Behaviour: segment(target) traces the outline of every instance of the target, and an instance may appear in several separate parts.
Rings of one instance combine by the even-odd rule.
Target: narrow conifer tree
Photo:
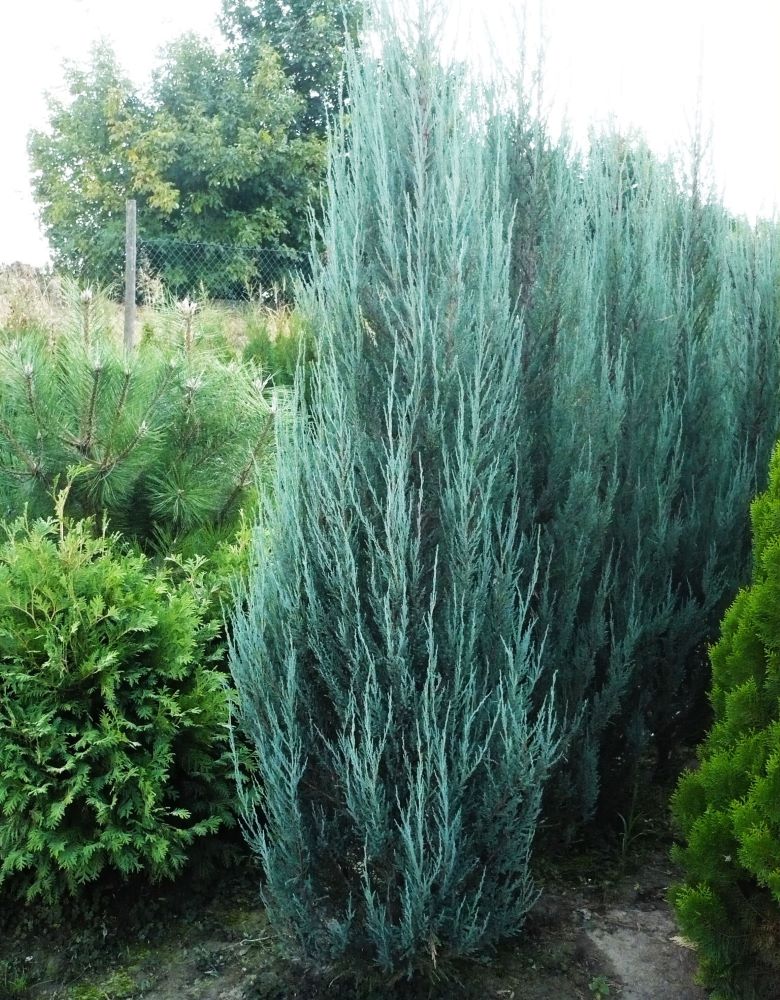
[[[752,503],[753,571],[750,585],[740,591],[724,617],[718,642],[711,648],[713,726],[698,752],[698,767],[683,774],[672,801],[672,811],[683,841],[674,848],[675,859],[683,869],[684,881],[672,888],[671,897],[684,933],[696,944],[702,980],[720,996],[754,1000],[776,996],[780,966],[778,955],[780,923],[780,673],[777,653],[780,637],[780,447],[771,461],[768,489]]]
[[[706,641],[748,569],[747,509],[778,425],[778,408],[767,403],[779,385],[778,257],[772,228],[735,225],[720,205],[681,188],[670,164],[659,162],[637,136],[595,135],[587,158],[550,141],[541,127],[523,128],[523,109],[504,128],[511,140],[509,197],[514,203],[512,294],[524,306],[524,366],[519,391],[525,399],[531,461],[525,478],[532,495],[524,524],[539,526],[542,574],[533,608],[545,635],[545,684],[555,675],[559,716],[564,720],[567,748],[544,808],[559,828],[572,832],[597,816],[615,819],[652,752],[662,772],[704,698]]]
[[[334,138],[323,246],[303,302],[320,337],[309,412],[300,404],[280,443],[277,489],[257,531],[255,568],[234,612],[230,663],[240,696],[240,722],[257,749],[258,797],[243,788],[247,833],[262,862],[271,924],[285,934],[291,951],[320,966],[407,976],[444,970],[452,960],[478,954],[519,929],[535,897],[528,867],[544,783],[557,754],[556,728],[549,706],[535,691],[542,667],[543,636],[535,633],[529,608],[539,576],[534,526],[527,527],[529,449],[522,392],[522,329],[509,297],[511,211],[505,210],[505,154],[485,141],[486,99],[438,61],[435,19],[423,5],[418,24],[406,33],[386,17],[373,26],[382,42],[380,56],[351,57],[349,65],[350,120],[341,119]]]

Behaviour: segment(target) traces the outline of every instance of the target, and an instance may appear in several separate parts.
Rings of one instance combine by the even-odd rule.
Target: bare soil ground
[[[0,1000],[304,1000],[366,1000],[367,993],[338,981],[316,980],[285,965],[278,956],[267,921],[257,899],[256,875],[244,868],[221,880],[179,886],[167,893],[152,890],[135,899],[117,898],[109,905],[97,901],[80,914],[55,915],[46,928],[28,909],[0,914]],[[646,858],[623,877],[580,864],[578,874],[565,880],[541,878],[549,886],[530,917],[522,938],[504,947],[489,964],[464,968],[461,982],[442,984],[429,994],[401,986],[390,992],[372,994],[406,1000],[429,997],[441,1000],[586,1000],[608,996],[628,1000],[704,1000],[705,992],[694,983],[696,956],[679,935],[664,896],[674,874],[661,851]]]

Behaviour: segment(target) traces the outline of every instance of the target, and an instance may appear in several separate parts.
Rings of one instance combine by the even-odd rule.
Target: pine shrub
[[[772,997],[780,979],[780,702],[780,446],[773,453],[768,490],[752,503],[753,573],[750,585],[741,591],[723,619],[720,638],[711,651],[714,726],[699,750],[699,766],[682,777],[673,800],[673,812],[684,841],[675,850],[676,859],[683,867],[685,881],[673,890],[673,900],[683,932],[697,944],[704,980],[728,998]]]
[[[249,584],[241,591],[232,626],[231,665],[240,696],[239,721],[256,748],[259,811],[242,788],[247,834],[264,867],[264,902],[290,953],[315,967],[367,978],[443,974],[459,959],[477,956],[519,929],[534,900],[530,856],[546,777],[558,751],[550,703],[534,697],[543,664],[543,635],[535,631],[529,606],[540,577],[537,533],[519,518],[527,491],[528,443],[523,421],[521,327],[509,295],[511,210],[502,203],[507,161],[484,143],[485,96],[469,90],[458,72],[437,65],[435,39],[425,23],[415,38],[385,30],[381,57],[350,60],[350,111],[334,138],[327,217],[302,308],[318,332],[318,357],[308,410],[298,382],[296,412],[282,438],[274,501],[264,507]]]
[[[123,546],[118,536],[95,530],[93,521],[65,521],[63,491],[55,518],[32,521],[25,516],[7,524],[0,552],[0,882],[33,897],[57,898],[111,870],[125,878],[139,872],[153,879],[171,877],[182,868],[194,844],[233,822],[231,786],[233,770],[226,729],[228,695],[223,672],[209,664],[207,654],[220,623],[205,616],[194,576],[174,583],[168,570],[152,569],[146,557]]]
[[[243,360],[255,364],[275,386],[293,386],[300,360],[307,367],[314,360],[314,338],[309,325],[297,310],[278,309],[274,310],[262,310],[249,318],[247,324],[247,341],[242,352]]]
[[[32,516],[51,516],[54,487],[76,473],[67,504],[73,517],[108,517],[112,526],[150,551],[177,549],[186,534],[207,529],[227,537],[236,526],[242,509],[253,502],[258,478],[266,466],[273,445],[273,409],[262,373],[252,365],[224,362],[211,352],[184,342],[177,347],[144,344],[129,357],[109,338],[95,334],[88,344],[82,335],[60,337],[52,345],[24,337],[0,348],[0,513],[13,520],[27,508]]]

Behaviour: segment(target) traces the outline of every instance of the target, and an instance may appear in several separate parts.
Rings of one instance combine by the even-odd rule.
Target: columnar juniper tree
[[[533,498],[527,521],[539,525],[543,569],[533,607],[545,635],[545,678],[555,676],[560,715],[566,718],[567,751],[545,807],[569,831],[593,819],[597,809],[614,817],[650,750],[664,768],[675,742],[691,725],[691,710],[703,699],[703,646],[748,568],[746,510],[777,425],[778,347],[778,258],[771,231],[735,226],[718,204],[681,190],[669,165],[659,163],[636,138],[607,135],[594,140],[587,159],[579,160],[518,117],[513,128],[508,197],[518,203],[513,230],[513,295],[524,306],[523,381],[531,461],[525,478]]]
[[[528,609],[537,580],[535,535],[521,524],[528,453],[521,394],[522,330],[509,296],[509,214],[502,205],[504,158],[485,151],[483,101],[456,72],[440,67],[430,15],[423,10],[420,26],[407,37],[383,20],[381,56],[349,60],[350,116],[336,128],[321,258],[304,301],[319,333],[319,366],[313,378],[310,411],[297,413],[282,442],[276,495],[257,530],[255,567],[233,618],[231,664],[240,695],[241,723],[255,745],[259,771],[259,811],[244,794],[248,837],[262,860],[271,923],[285,933],[292,951],[315,963],[401,975],[445,969],[450,960],[476,955],[518,929],[535,899],[528,863],[545,779],[558,751],[554,720],[546,703],[534,710],[544,639],[535,631]]]

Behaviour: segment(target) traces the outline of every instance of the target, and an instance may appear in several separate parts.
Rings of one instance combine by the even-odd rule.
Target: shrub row
[[[107,873],[161,878],[176,875],[197,843],[234,824],[233,762],[227,730],[230,688],[224,665],[223,607],[245,566],[253,505],[273,453],[275,413],[283,402],[258,363],[226,360],[198,341],[193,321],[177,341],[146,340],[131,357],[125,356],[105,329],[82,318],[81,329],[52,341],[30,334],[0,347],[0,498],[5,536],[0,546],[0,883],[5,891],[53,899]]]
[[[280,454],[274,501],[265,507],[252,573],[234,620],[231,657],[243,724],[257,751],[263,814],[247,799],[244,817],[264,869],[266,905],[290,952],[315,966],[381,976],[432,974],[518,930],[534,898],[529,859],[541,809],[553,834],[577,835],[614,818],[648,762],[662,773],[676,744],[696,731],[706,683],[704,645],[749,568],[748,504],[762,478],[779,423],[776,396],[780,378],[779,230],[735,222],[702,188],[697,158],[687,183],[636,139],[604,135],[583,155],[550,138],[523,101],[510,113],[505,96],[472,86],[459,68],[440,65],[434,14],[424,6],[415,29],[379,19],[373,45],[348,65],[350,104],[332,142],[327,211],[310,283],[299,298],[318,335],[318,362],[308,406],[301,395]]]
[[[550,138],[522,95],[516,109],[438,62],[435,32],[424,16],[416,34],[380,19],[381,59],[371,49],[349,59],[350,107],[333,134],[327,210],[310,282],[299,290],[305,328],[318,329],[318,364],[310,382],[299,376],[270,495],[264,496],[249,577],[234,614],[229,650],[240,719],[260,766],[256,784],[238,786],[248,836],[264,866],[266,905],[290,953],[319,968],[385,977],[439,974],[518,930],[535,898],[530,858],[540,815],[557,836],[572,836],[615,814],[648,760],[662,773],[678,741],[695,733],[706,680],[702,651],[749,567],[748,502],[758,487],[779,425],[780,293],[777,228],[736,222],[701,188],[698,158],[686,183],[637,139],[603,135],[583,155]],[[227,821],[220,797],[213,812],[195,778],[223,780],[224,739],[211,746],[177,697],[208,719],[212,738],[228,705],[207,664],[215,638],[191,593],[213,586],[184,558],[162,570],[135,553],[120,597],[108,602],[87,570],[116,575],[118,539],[65,515],[108,518],[148,552],[195,554],[234,531],[270,443],[271,411],[260,371],[198,352],[187,320],[183,345],[173,356],[150,339],[132,362],[95,339],[9,345],[0,357],[0,495],[10,517],[25,503],[44,520],[12,522],[4,556],[11,613],[34,619],[41,596],[22,568],[40,558],[56,579],[61,561],[83,555],[84,595],[48,588],[50,642],[8,624],[8,702],[18,714],[5,726],[8,830],[15,833],[5,877],[34,871],[30,893],[50,891],[60,875],[69,888],[106,865],[173,872],[194,836]],[[773,735],[766,609],[769,563],[724,627],[714,699],[719,718],[696,777],[686,778],[676,800],[693,880],[675,896],[681,913],[705,942],[745,895],[743,869],[752,875],[747,904],[764,905],[774,890]],[[262,330],[246,350],[274,360],[280,383],[292,373],[292,362]],[[112,781],[116,772],[141,776],[124,801]],[[110,771],[79,770],[80,752],[99,763],[105,749]],[[51,497],[58,480],[72,484],[51,519]],[[744,916],[746,936],[774,924]],[[745,679],[730,662],[751,654]],[[737,749],[737,772],[720,756]],[[763,532],[774,516],[758,505]],[[736,950],[711,965],[741,961]]]

